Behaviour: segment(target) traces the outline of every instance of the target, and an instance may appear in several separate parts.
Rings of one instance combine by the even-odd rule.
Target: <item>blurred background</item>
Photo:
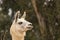
[[[14,18],[14,15],[16,11],[20,10],[21,12],[21,16],[25,10],[27,13],[27,15],[26,20],[30,21],[30,23],[31,21],[34,27],[31,31],[27,31],[27,33],[25,39],[26,40],[60,40],[60,0],[0,0],[0,40],[11,40],[11,36],[9,32],[10,28],[11,25]]]

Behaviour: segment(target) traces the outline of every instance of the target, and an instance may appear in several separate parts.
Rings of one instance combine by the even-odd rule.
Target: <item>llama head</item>
[[[28,30],[31,30],[33,28],[32,23],[27,21],[26,19],[25,21],[26,13],[25,11],[23,15],[22,16],[21,18],[20,16],[20,11],[17,11],[15,17],[14,21],[15,20],[16,31],[17,30],[25,32]],[[19,17],[20,17],[20,18],[19,19]]]

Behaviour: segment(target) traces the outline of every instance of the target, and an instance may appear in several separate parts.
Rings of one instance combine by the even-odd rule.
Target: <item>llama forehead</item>
[[[23,22],[27,21],[23,18],[19,19],[18,18],[17,22]]]
[[[27,21],[23,18],[20,19],[18,19],[17,22],[21,22],[29,24],[33,24]]]

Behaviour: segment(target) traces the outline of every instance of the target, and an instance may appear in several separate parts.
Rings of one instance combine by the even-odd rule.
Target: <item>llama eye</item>
[[[22,24],[24,22],[20,22],[17,24]]]

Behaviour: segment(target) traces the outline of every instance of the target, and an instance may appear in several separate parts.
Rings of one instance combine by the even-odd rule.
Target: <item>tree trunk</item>
[[[44,20],[44,18],[42,17],[40,12],[38,12],[38,9],[36,5],[36,0],[31,0],[34,10],[36,14],[39,25],[41,34],[41,40],[47,40],[47,35],[46,26]]]

